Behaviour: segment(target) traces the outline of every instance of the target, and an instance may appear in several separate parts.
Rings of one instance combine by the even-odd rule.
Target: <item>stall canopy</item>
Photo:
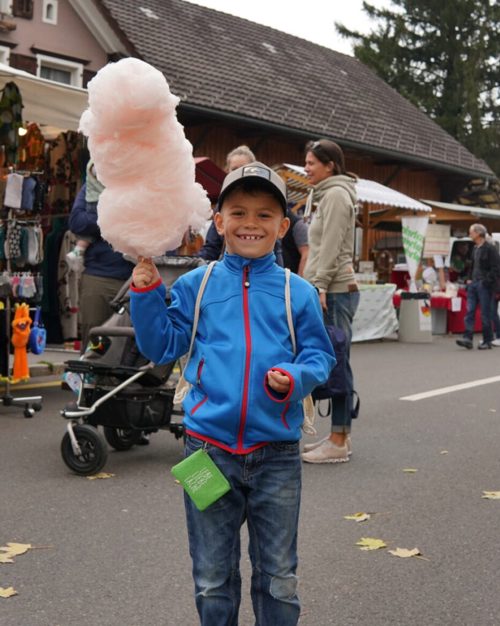
[[[196,181],[206,190],[211,202],[214,203],[217,201],[223,181],[226,175],[224,171],[220,168],[212,161],[207,157],[195,157],[196,175]]]
[[[434,209],[440,209],[444,219],[453,220],[455,216],[458,221],[468,217],[471,219],[475,218],[479,219],[500,220],[500,210],[491,209],[483,207],[467,206],[454,203],[447,203],[430,200],[421,200]]]
[[[371,205],[390,207],[415,211],[431,212],[431,208],[427,205],[404,194],[374,181],[366,179],[358,179],[356,183],[356,189],[359,202]],[[294,203],[295,209],[305,202],[305,198],[308,192],[309,184],[305,175],[304,167],[288,164],[284,164],[275,168],[278,173],[286,180],[289,191],[289,200]]]
[[[86,90],[40,78],[29,73],[0,63],[0,90],[9,82],[14,82],[21,93],[23,104],[23,121],[37,123],[45,136],[54,135],[61,131],[72,130],[78,130],[79,121],[82,113],[88,105],[88,95]]]

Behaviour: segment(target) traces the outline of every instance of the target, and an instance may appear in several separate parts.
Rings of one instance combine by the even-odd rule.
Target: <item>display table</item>
[[[360,300],[359,305],[353,320],[352,329],[352,342],[356,342],[380,339],[389,336],[398,330],[398,322],[396,312],[393,303],[393,296],[396,290],[396,284],[387,283],[382,285],[360,285]]]
[[[459,289],[456,297],[452,298],[441,295],[430,295],[430,302],[433,327],[433,334],[456,333],[463,333],[465,329],[464,319],[466,312],[466,289]],[[474,332],[481,332],[481,318],[479,308],[476,310]],[[396,308],[400,308],[401,297],[398,293],[393,295],[393,303]]]

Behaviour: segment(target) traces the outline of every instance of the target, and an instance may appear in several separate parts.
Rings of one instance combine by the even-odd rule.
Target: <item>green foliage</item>
[[[498,152],[500,136],[500,4],[497,0],[391,0],[393,8],[379,9],[363,1],[363,9],[375,23],[374,30],[367,35],[346,28],[336,23],[337,30],[341,36],[353,39],[355,56],[404,96],[422,109],[448,132],[472,151],[476,155],[484,159],[500,174],[500,159]]]

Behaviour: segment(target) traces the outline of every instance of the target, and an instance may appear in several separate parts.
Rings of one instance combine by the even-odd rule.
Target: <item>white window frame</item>
[[[58,17],[58,0],[43,0],[42,21],[49,24],[57,25]],[[52,5],[53,10],[54,14],[53,18],[51,19],[47,17],[47,13],[48,5]]]
[[[11,49],[8,47],[4,46],[0,46],[0,63],[4,64],[5,65],[9,65],[10,63],[10,53]]]
[[[71,74],[71,81],[70,85],[76,87],[82,87],[83,81],[83,64],[59,58],[41,54],[36,54],[37,62],[37,76],[41,78],[41,71],[42,67],[50,68],[69,71]],[[59,83],[63,85],[67,83]]]

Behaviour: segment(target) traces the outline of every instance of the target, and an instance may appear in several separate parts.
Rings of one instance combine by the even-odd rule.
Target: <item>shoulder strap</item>
[[[212,261],[208,266],[201,282],[196,299],[191,337],[189,349],[186,358],[185,363],[183,367],[175,390],[173,404],[179,404],[183,401],[190,389],[190,384],[184,379],[184,370],[187,366],[190,360],[197,330],[202,299],[208,279],[217,261]]]
[[[205,288],[211,273],[217,261],[212,261],[208,266],[201,282],[195,302],[195,306],[192,330],[190,344],[187,356],[186,364],[188,363],[191,357],[198,325],[201,305],[202,298],[205,290]]]
[[[297,349],[296,344],[296,340],[291,307],[291,299],[290,282],[290,278],[291,272],[289,268],[285,268],[285,300],[287,320],[288,325],[292,344],[293,352],[296,353]]]

